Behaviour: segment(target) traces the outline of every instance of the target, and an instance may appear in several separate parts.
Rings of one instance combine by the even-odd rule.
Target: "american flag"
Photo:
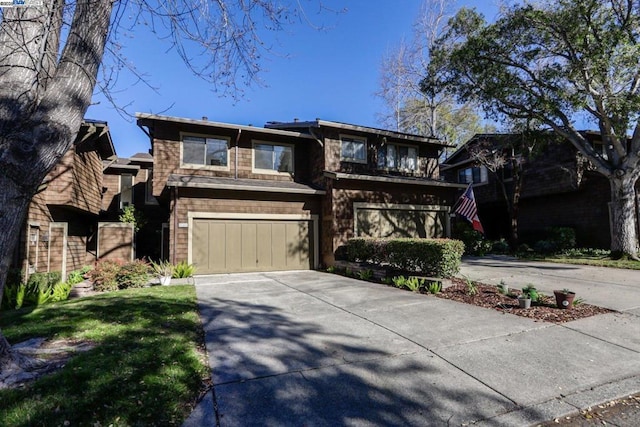
[[[473,229],[480,232],[480,233],[484,234],[484,231],[479,219],[474,195],[471,183],[469,185],[459,200],[455,213],[459,214],[472,224]]]

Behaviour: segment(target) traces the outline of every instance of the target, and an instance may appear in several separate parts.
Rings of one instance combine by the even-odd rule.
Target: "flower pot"
[[[526,309],[530,308],[531,304],[531,299],[529,298],[518,298],[519,303],[519,307],[522,308]]]
[[[575,293],[573,292],[558,291],[554,291],[554,295],[556,300],[556,304],[558,308],[564,309],[568,309],[572,307],[574,298],[575,298]]]
[[[159,277],[160,283],[161,285],[165,286],[170,285],[172,277],[173,276],[161,276]]]

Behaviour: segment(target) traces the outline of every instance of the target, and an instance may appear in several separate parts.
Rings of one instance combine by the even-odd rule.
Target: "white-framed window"
[[[475,184],[480,183],[484,183],[488,182],[488,174],[486,166],[480,166],[478,167],[470,167],[458,170],[458,183],[466,184],[473,183]]]
[[[395,144],[386,144],[379,149],[378,156],[378,168],[391,169],[415,171],[418,170],[418,147]]]
[[[348,136],[344,136],[340,135],[341,143],[341,161],[345,161],[361,163],[367,163],[367,148],[366,139]]]
[[[253,172],[284,173],[292,174],[294,171],[294,147],[291,145],[267,142],[257,141],[253,143]]]
[[[133,204],[133,194],[134,176],[131,174],[121,174],[120,177],[120,186],[119,191],[120,197],[120,201],[119,205],[120,209]]]
[[[182,164],[190,166],[201,166],[216,167],[226,169],[228,168],[229,150],[229,139],[221,137],[211,137],[184,135],[182,138]]]

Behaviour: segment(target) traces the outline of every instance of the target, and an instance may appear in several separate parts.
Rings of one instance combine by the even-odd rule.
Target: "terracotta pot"
[[[523,299],[525,298],[518,298],[520,308],[528,309],[531,305],[531,299],[529,298]]]
[[[563,309],[568,309],[572,307],[575,296],[575,292],[568,292],[556,290],[554,293],[555,298],[557,307]]]

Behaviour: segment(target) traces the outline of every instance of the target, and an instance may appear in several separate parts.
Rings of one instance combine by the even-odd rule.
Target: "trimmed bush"
[[[140,260],[134,260],[133,262],[127,263],[121,266],[115,277],[119,289],[138,288],[146,286],[149,281],[151,268],[147,262]]]
[[[388,239],[354,238],[347,242],[347,253],[349,261],[358,262],[371,262],[377,264],[386,264],[393,268],[413,272],[420,272],[425,275],[437,277],[449,277],[455,275],[459,270],[462,255],[464,251],[464,245],[461,241],[449,239]]]

